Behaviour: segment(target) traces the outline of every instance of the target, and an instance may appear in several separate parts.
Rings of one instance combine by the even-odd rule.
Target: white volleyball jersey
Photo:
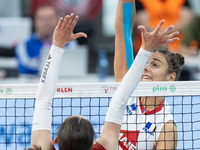
[[[129,99],[125,112],[121,129],[119,137],[119,150],[140,150],[144,149],[146,150],[155,149],[156,145],[156,142],[160,134],[161,130],[165,123],[166,123],[171,120],[173,120],[173,118],[170,112],[169,111],[170,107],[163,99],[163,102],[155,109],[151,111],[146,110],[141,104],[140,98],[136,97]]]

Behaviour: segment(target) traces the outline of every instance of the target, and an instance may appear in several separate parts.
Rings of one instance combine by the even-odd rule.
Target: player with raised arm
[[[35,110],[34,112],[32,129],[31,140],[31,145],[32,149],[52,150],[56,148],[54,148],[54,143],[58,143],[59,150],[87,150],[91,149],[102,150],[113,150],[118,148],[118,142],[119,134],[122,123],[125,108],[130,95],[134,90],[139,82],[144,68],[152,53],[151,51],[156,47],[164,43],[168,43],[179,39],[173,37],[177,34],[173,34],[173,36],[165,37],[168,33],[166,31],[159,33],[160,29],[164,21],[161,21],[153,32],[144,34],[143,37],[144,42],[134,62],[124,77],[113,97],[108,109],[102,133],[97,143],[93,144],[94,138],[94,131],[91,123],[87,119],[82,116],[70,116],[61,124],[56,138],[52,141],[50,132],[51,126],[51,104],[54,96],[57,83],[59,68],[62,57],[64,50],[64,45],[73,40],[80,37],[87,37],[87,34],[81,33],[73,34],[73,30],[78,20],[78,17],[76,17],[72,13],[69,17],[68,14],[64,19],[60,19],[55,29],[53,36],[53,44],[51,48],[39,82],[38,92],[36,98]],[[121,2],[126,3],[126,0],[121,0]],[[155,43],[152,37],[157,39]],[[130,1],[131,4],[135,1]]]
[[[120,132],[119,141],[119,149],[176,149],[177,143],[177,129],[172,116],[169,111],[170,107],[168,105],[165,101],[163,97],[133,97],[128,100],[126,110],[124,116],[123,124]],[[144,26],[140,26],[137,28],[141,30],[142,44],[142,48],[148,50],[148,47],[153,44],[156,47],[150,47],[153,48],[153,53],[150,58],[146,66],[140,79],[141,82],[164,81],[173,81],[177,79],[179,75],[181,68],[184,63],[184,58],[178,54],[174,54],[169,52],[166,45],[167,45],[174,41],[179,40],[176,38],[172,38],[179,33],[178,32],[174,32],[170,34],[170,30],[175,27],[171,25],[162,32],[158,26],[153,32],[147,32]],[[115,50],[114,67],[115,77],[117,82],[121,82],[124,76],[127,72],[132,64],[133,60],[133,50],[131,36],[135,19],[135,0],[118,0],[117,14],[115,20],[115,29],[116,33],[115,38]],[[137,63],[136,68],[140,67],[140,64]],[[171,39],[166,42],[165,39],[169,38]],[[163,42],[163,46],[157,47]],[[162,39],[158,38],[163,35]],[[161,24],[165,22],[162,20]]]

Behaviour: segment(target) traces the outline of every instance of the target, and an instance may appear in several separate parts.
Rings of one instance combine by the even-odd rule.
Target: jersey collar
[[[145,110],[147,109],[143,107],[141,103],[141,97],[139,97],[139,102],[141,113],[147,115],[154,114],[160,111],[160,109],[161,111],[164,105],[164,98],[160,105],[156,108],[150,111],[149,110]]]

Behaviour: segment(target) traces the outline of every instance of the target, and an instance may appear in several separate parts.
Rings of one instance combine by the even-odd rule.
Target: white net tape
[[[170,112],[171,112],[176,122],[178,131],[178,144],[177,149],[200,149],[200,82],[153,82],[149,83],[139,83],[139,84],[132,96],[164,96],[171,108]],[[52,104],[52,139],[56,136],[57,127],[68,117],[71,115],[83,115],[90,120],[93,125],[97,138],[100,134],[99,132],[104,122],[105,116],[112,96],[120,83],[78,83],[72,84],[64,83],[62,84],[58,84],[54,100]],[[34,112],[35,97],[37,92],[37,84],[31,84],[15,85],[5,84],[0,86],[0,149],[5,150],[23,149],[30,146],[30,138],[33,110]]]
[[[200,82],[196,81],[192,82],[188,82],[140,82],[137,87],[132,96],[172,96],[170,95],[177,96],[181,96],[200,95]],[[71,97],[112,97],[112,96],[116,90],[119,84],[120,83],[65,83],[61,83],[57,85],[57,90],[54,98]],[[0,86],[0,98],[34,98],[36,97],[37,89],[37,84],[17,84],[9,85],[5,84]]]

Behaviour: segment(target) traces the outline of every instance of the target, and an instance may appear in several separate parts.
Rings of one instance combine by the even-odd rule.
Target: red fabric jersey
[[[97,142],[97,143],[94,144],[92,149],[90,150],[106,150],[102,145]]]

